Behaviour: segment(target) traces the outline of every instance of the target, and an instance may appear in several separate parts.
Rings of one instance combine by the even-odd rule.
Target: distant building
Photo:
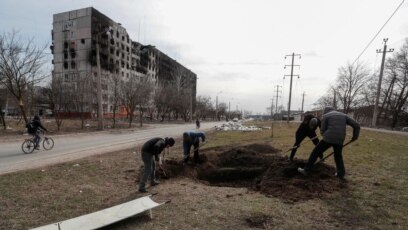
[[[195,74],[151,45],[144,45],[136,41],[132,41],[124,27],[98,11],[91,7],[60,13],[53,15],[52,44],[50,47],[53,55],[53,78],[61,79],[69,87],[75,89],[85,84],[89,85],[86,93],[90,95],[84,96],[87,101],[85,110],[96,114],[97,108],[97,45],[99,45],[101,71],[103,110],[105,117],[113,112],[113,108],[109,99],[112,92],[111,86],[113,77],[118,77],[124,81],[134,78],[138,79],[146,77],[150,79],[156,86],[171,81],[172,72],[181,69],[186,73],[182,78],[186,83],[183,87],[190,87],[194,100],[196,93],[196,84],[197,78]]]

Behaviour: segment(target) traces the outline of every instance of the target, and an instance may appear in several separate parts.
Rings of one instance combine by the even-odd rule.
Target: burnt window
[[[76,52],[75,49],[71,48],[70,51],[72,59],[73,58],[77,57],[76,56]]]
[[[67,59],[68,57],[68,52],[66,51],[64,51],[64,59]]]
[[[116,56],[120,57],[119,56],[119,50],[116,51]]]
[[[65,61],[64,64],[64,69],[68,69],[68,62]]]
[[[64,49],[67,49],[68,47],[68,42],[66,40],[64,43]]]
[[[114,48],[110,48],[110,54],[114,54]]]
[[[81,43],[84,44],[85,44],[85,39],[81,39]]]
[[[126,40],[125,39],[123,35],[122,37],[122,41]]]
[[[76,68],[76,62],[75,61],[71,61],[71,68],[74,69]]]
[[[119,38],[119,32],[117,30],[116,33],[117,38]]]
[[[129,47],[126,47],[126,51],[129,52]]]

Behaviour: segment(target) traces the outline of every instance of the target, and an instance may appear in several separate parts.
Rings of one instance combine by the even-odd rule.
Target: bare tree
[[[72,95],[69,90],[64,83],[62,78],[53,77],[52,82],[50,82],[46,88],[46,93],[48,97],[48,102],[52,111],[53,111],[53,116],[55,120],[57,127],[58,132],[63,122],[64,116],[61,112],[66,112],[72,104],[71,97],[72,99]]]
[[[358,62],[353,65],[349,63],[345,66],[340,67],[338,70],[338,75],[336,83],[334,87],[336,90],[337,95],[339,99],[339,103],[343,106],[343,112],[346,113],[350,112],[351,107],[357,105],[359,101],[361,93],[363,88],[366,83],[369,72],[367,68],[364,64]]]
[[[47,46],[41,47],[34,46],[33,38],[27,41],[23,41],[18,35],[18,32],[13,30],[11,33],[7,33],[0,36],[0,85],[5,86],[10,93],[14,96],[18,103],[22,115],[26,123],[28,122],[24,101],[29,87],[35,85],[46,77],[46,75],[41,74],[41,69],[45,62],[45,54],[44,52]]]
[[[174,88],[170,87],[159,86],[156,90],[154,97],[154,102],[157,112],[158,119],[160,116],[160,120],[162,123],[167,115],[170,117],[171,107],[172,109],[172,104],[174,100],[175,90]]]
[[[136,101],[138,105],[139,109],[140,121],[140,127],[144,126],[143,125],[143,115],[144,111],[149,105],[152,101],[152,95],[154,88],[154,83],[150,81],[148,77],[143,77],[137,82],[137,86],[135,90],[135,92],[137,96]]]
[[[402,111],[408,106],[407,100],[408,98],[408,39],[406,39],[405,43],[399,51],[394,54],[392,58],[389,59],[387,66],[386,78],[385,82],[388,82],[388,86],[385,95],[383,105],[382,107],[386,107],[385,111],[390,110],[392,114],[392,118],[391,127],[395,128]]]
[[[5,113],[4,111],[6,106],[7,95],[7,91],[4,89],[0,87],[0,116],[1,122],[3,126],[4,130],[6,130],[6,126]]]
[[[172,80],[167,84],[175,88],[175,93],[174,97],[178,100],[173,101],[175,102],[172,107],[174,111],[176,120],[178,116],[180,113],[182,117],[185,121],[192,119],[193,107],[193,99],[192,86],[189,82],[186,69],[180,65],[175,65],[171,74]]]
[[[133,120],[134,116],[134,112],[138,104],[138,95],[136,90],[134,90],[138,87],[138,83],[136,79],[132,77],[129,81],[126,81],[126,82],[122,80],[120,84],[120,97],[122,102],[125,107],[128,116],[129,122],[129,128],[131,127]]]
[[[110,79],[110,85],[112,93],[109,98],[112,104],[113,108],[113,118],[112,116],[113,122],[113,128],[115,128],[116,124],[116,112],[118,108],[120,105],[121,100],[120,95],[120,78],[117,74],[113,74],[111,78]]]
[[[316,109],[321,109],[328,106],[332,106],[334,108],[338,108],[338,101],[336,97],[338,93],[336,89],[334,87],[330,87],[330,88],[326,93],[326,94],[322,96],[313,104],[315,110]]]
[[[198,96],[196,102],[196,114],[197,118],[201,118],[205,120],[207,116],[209,116],[216,113],[210,97],[200,96]]]
[[[81,124],[81,129],[84,129],[84,125],[86,117],[88,116],[85,115],[90,114],[92,105],[91,98],[92,98],[92,94],[93,92],[89,89],[92,89],[91,85],[92,83],[91,74],[77,72],[75,76],[76,76],[76,78],[69,91],[65,90],[67,94],[69,92],[72,96],[72,102],[74,105],[76,111],[80,114]]]

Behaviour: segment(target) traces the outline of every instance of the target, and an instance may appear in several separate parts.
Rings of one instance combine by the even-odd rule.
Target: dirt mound
[[[335,168],[322,163],[315,166],[309,176],[305,177],[297,172],[297,167],[304,167],[306,161],[296,160],[290,163],[287,158],[276,154],[280,151],[267,144],[252,144],[244,146],[224,146],[201,151],[202,164],[196,164],[190,163],[186,164],[173,160],[165,160],[163,168],[169,178],[173,178],[182,175],[205,181],[211,185],[216,186],[245,187],[259,191],[267,195],[281,198],[286,200],[299,201],[311,199],[323,196],[346,188],[345,184],[340,182],[333,176],[335,172]]]
[[[334,167],[323,164],[315,165],[312,172],[306,177],[297,172],[297,167],[304,167],[306,161],[298,161],[290,162],[285,158],[275,158],[275,160],[265,172],[256,185],[256,188],[263,193],[269,195],[294,201],[305,200],[316,198],[320,198],[326,195],[340,190],[345,188],[345,184],[340,182],[334,175],[335,171]]]

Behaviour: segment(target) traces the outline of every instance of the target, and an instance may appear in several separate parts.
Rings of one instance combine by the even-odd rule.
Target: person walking
[[[199,129],[200,127],[200,122],[198,118],[196,120],[196,129]]]
[[[202,141],[204,144],[206,140],[206,136],[203,132],[195,131],[189,131],[183,133],[183,143],[184,159],[184,163],[188,162],[190,158],[190,154],[191,146],[195,147],[194,148],[194,162],[200,164],[198,163],[203,163],[202,162],[199,155],[200,137]]]
[[[145,185],[149,177],[151,181],[151,186],[155,186],[160,183],[156,180],[155,173],[155,168],[156,164],[153,159],[154,156],[156,163],[157,161],[160,167],[162,163],[161,160],[160,153],[166,148],[172,147],[175,143],[175,140],[172,138],[162,138],[156,137],[158,138],[153,138],[148,141],[142,146],[141,153],[142,158],[144,165],[144,172],[139,184],[139,192],[146,193],[147,191]]]
[[[39,144],[41,140],[41,135],[40,137],[41,129],[47,132],[47,130],[42,124],[39,116],[37,115],[35,115],[31,122],[27,124],[28,132],[29,134],[33,135],[34,145],[35,143],[34,148],[38,150],[39,150]]]
[[[336,176],[344,181],[345,170],[342,153],[343,145],[346,135],[346,126],[348,125],[353,128],[353,135],[351,141],[355,141],[358,139],[360,131],[360,125],[356,121],[345,114],[337,111],[335,111],[333,107],[325,107],[321,125],[321,131],[323,138],[313,150],[311,153],[307,163],[304,168],[298,168],[298,172],[306,176],[309,174],[318,156],[328,149],[328,148],[332,147],[334,151],[334,158],[336,165]]]
[[[303,140],[307,137],[309,137],[312,141],[315,146],[319,143],[319,140],[316,134],[316,129],[321,126],[321,122],[318,118],[311,114],[306,114],[303,121],[299,126],[296,132],[295,141],[291,153],[288,160],[293,161],[294,157],[299,146]],[[323,154],[320,154],[318,157],[323,158]]]

